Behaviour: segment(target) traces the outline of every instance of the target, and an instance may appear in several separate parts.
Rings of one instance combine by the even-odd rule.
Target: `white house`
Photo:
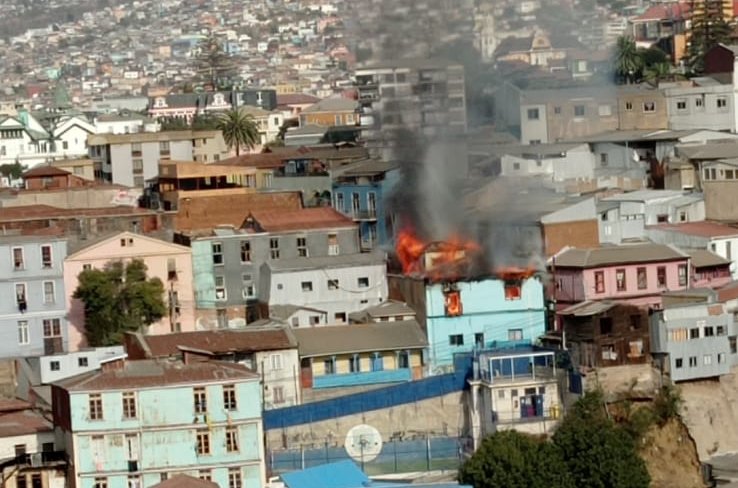
[[[55,142],[56,156],[66,158],[83,157],[87,155],[87,137],[96,132],[95,126],[89,123],[85,118],[79,116],[75,116],[61,119],[55,126],[53,130],[53,138]]]
[[[359,254],[306,258],[300,258],[273,260],[263,265],[261,283],[261,295],[269,305],[290,305],[307,306],[327,313],[328,324],[339,324],[348,323],[348,315],[385,301],[388,295],[388,289],[386,277],[386,258],[384,253],[363,253]]]
[[[501,176],[543,176],[554,181],[563,181],[571,179],[590,179],[594,178],[595,156],[586,143],[563,143],[559,144],[543,144],[514,146],[504,151],[501,160]]]

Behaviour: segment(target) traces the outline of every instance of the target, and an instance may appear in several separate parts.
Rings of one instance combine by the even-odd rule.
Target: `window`
[[[602,271],[596,271],[594,277],[595,275],[595,292],[598,293],[604,293],[605,291],[604,272]]]
[[[630,326],[631,330],[635,330],[640,329],[641,323],[641,316],[636,314],[632,315],[630,315]]]
[[[132,167],[133,173],[139,173],[143,172],[143,160],[141,159],[133,159],[132,162]]]
[[[609,162],[609,155],[606,153],[600,153],[600,160],[601,166],[607,166]]]
[[[383,365],[383,356],[382,354],[377,352],[373,354],[371,361],[371,371],[373,372],[382,371],[384,370]]]
[[[632,102],[628,101],[626,102],[625,103],[625,110],[627,111],[631,111],[633,110],[633,106]]]
[[[55,298],[54,281],[43,281],[44,299],[44,304],[52,304],[55,302]]]
[[[335,360],[333,359],[328,359],[324,360],[324,374],[326,375],[330,375],[335,374]]]
[[[274,370],[281,370],[283,367],[283,358],[281,354],[271,354],[270,357],[270,361],[271,369]]]
[[[17,322],[18,337],[18,345],[27,345],[30,343],[29,334],[29,327],[27,321],[23,320]]]
[[[83,264],[83,271],[88,271],[92,269],[92,266],[93,265],[85,263],[87,264]]]
[[[449,344],[452,346],[462,346],[464,343],[464,339],[462,334],[456,334],[454,335],[450,335],[449,338]]]
[[[482,333],[475,333],[474,336],[474,342],[475,346],[480,347],[484,347],[484,334]]]
[[[339,323],[345,323],[347,318],[346,312],[337,312],[335,313],[334,314],[334,322]]]
[[[299,257],[308,257],[308,251],[307,247],[306,238],[304,237],[299,237],[295,240],[297,240],[297,252]]]
[[[733,337],[729,337],[729,341],[730,351],[731,354],[736,354],[738,351],[737,343],[736,338],[734,335]]]
[[[90,394],[88,399],[89,413],[89,420],[103,420],[103,410],[102,399],[101,394]]]
[[[607,335],[613,333],[613,322],[612,318],[608,317],[601,317],[599,320],[599,327],[601,335]]]
[[[223,400],[225,410],[233,411],[237,409],[236,392],[235,385],[223,385]]]
[[[704,104],[702,97],[699,97],[695,99],[695,106],[698,108],[702,108]]]
[[[169,141],[163,141],[159,142],[159,150],[161,154],[168,154],[170,151],[170,145]]]
[[[50,245],[41,245],[42,265],[43,268],[52,268],[52,249]]]
[[[708,354],[707,354],[703,356],[703,365],[707,366],[712,364],[712,355]]]
[[[61,320],[57,318],[53,319],[44,319],[42,323],[43,325],[43,330],[44,338],[61,337]]]
[[[199,469],[198,474],[199,479],[207,481],[211,481],[212,477],[211,471],[209,470],[200,470]]]
[[[699,327],[694,327],[696,328],[690,328],[689,331],[689,338],[692,339],[698,339],[700,338]]]
[[[25,311],[27,305],[26,292],[26,285],[18,282],[15,286],[16,298],[16,303],[22,311]]]
[[[193,391],[194,409],[195,413],[207,413],[207,398],[206,391],[204,387],[194,387]]]
[[[108,478],[102,477],[95,477],[94,480],[93,488],[108,488],[107,479]]]
[[[398,356],[398,368],[402,369],[406,369],[410,368],[410,356],[409,351],[404,350],[406,351],[401,351]]]
[[[616,272],[616,287],[617,291],[626,291],[626,274],[625,269],[617,269]]]
[[[528,120],[539,120],[539,109],[537,108],[532,108],[527,110],[527,114]]]
[[[518,341],[523,339],[523,330],[521,329],[509,329],[508,332],[508,340],[513,341]]]
[[[339,280],[337,279],[329,279],[327,282],[327,286],[328,290],[338,290],[339,288]]]
[[[88,359],[87,357],[79,357],[78,360],[78,367],[88,367],[89,364]]]
[[[727,108],[727,98],[725,97],[718,97],[716,101],[717,108],[719,109],[723,109]]]
[[[687,265],[685,264],[680,264],[678,267],[678,272],[679,286],[687,286]]]
[[[123,392],[122,397],[123,419],[135,419],[137,415],[136,410],[136,400],[134,392]]]
[[[238,429],[234,427],[230,427],[225,430],[226,440],[226,448],[227,452],[236,452],[239,450],[238,435]]]
[[[693,357],[689,357],[689,366],[692,367],[696,367],[697,365],[697,357],[695,356],[691,356]]]
[[[316,325],[320,324],[320,316],[314,315],[309,317],[309,321],[310,325]]]
[[[637,270],[637,283],[638,289],[646,289],[647,287],[647,268],[645,267],[638,267]]]
[[[132,156],[135,156],[140,157],[142,154],[142,147],[141,143],[132,143],[131,146],[131,150]]]
[[[224,276],[214,276],[215,286],[215,296],[216,300],[222,300],[220,301],[226,300],[227,295],[226,294],[225,280]]]
[[[712,337],[715,335],[713,326],[708,326],[704,327],[704,337]]]
[[[360,359],[358,354],[354,354],[349,361],[349,369],[351,373],[357,373],[361,372],[361,366]]]
[[[396,82],[399,83],[405,83],[406,81],[406,74],[404,73],[396,73]]]
[[[242,263],[251,262],[251,248],[250,241],[241,241],[240,246],[240,254]]]
[[[279,259],[280,255],[279,244],[279,239],[277,238],[271,238],[270,241],[270,258],[273,259]]]
[[[687,110],[687,100],[685,99],[680,99],[676,101],[676,107],[678,111],[683,111]]]
[[[228,488],[242,488],[242,477],[241,472],[239,468],[228,468]]]
[[[585,114],[585,106],[583,105],[575,105],[574,108],[574,116],[577,117],[583,117]]]
[[[369,287],[369,278],[367,277],[361,277],[357,279],[357,284],[359,288],[365,288]]]
[[[649,101],[643,103],[643,112],[647,113],[651,113],[655,112],[655,102],[651,101]]]
[[[516,162],[514,162],[513,165],[513,170],[520,170],[520,163]]]
[[[143,187],[144,185],[144,177],[142,176],[134,176],[133,186],[136,187]]]
[[[667,285],[667,280],[666,267],[660,265],[657,269],[657,286],[660,288],[665,288]]]
[[[223,257],[222,242],[213,242],[211,246],[212,246],[212,251],[213,263],[216,265],[224,265]]]
[[[612,114],[612,110],[611,106],[607,104],[603,104],[598,106],[598,113],[600,117],[604,117],[611,116]]]
[[[167,480],[168,478],[168,473],[164,472],[160,473],[160,481],[162,482]]]
[[[717,358],[718,364],[724,364],[726,358],[725,353],[718,353],[718,354]]]
[[[312,282],[308,281],[304,281],[306,282],[301,282],[301,288],[303,292],[311,292],[313,291],[313,287]]]
[[[328,255],[331,256],[339,255],[339,248],[337,234],[335,233],[329,233],[328,236]]]
[[[25,266],[24,265],[24,257],[23,248],[16,247],[12,249],[13,262],[14,266],[14,270],[23,270]]]
[[[60,369],[60,365],[59,361],[50,361],[50,370],[53,371],[59,371]]]
[[[723,325],[718,325],[717,328],[717,335],[719,336],[723,336],[727,335],[727,327]]]
[[[285,400],[284,395],[284,388],[281,386],[274,386],[272,390],[272,395],[273,401],[275,404],[279,404],[284,403]]]
[[[683,359],[681,358],[676,358],[675,361],[675,368],[678,369],[682,368],[683,366]]]
[[[208,430],[197,430],[197,455],[206,455],[210,454],[210,434]]]

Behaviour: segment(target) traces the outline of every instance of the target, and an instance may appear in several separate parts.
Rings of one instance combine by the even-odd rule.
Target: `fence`
[[[468,368],[454,373],[435,376],[414,381],[345,396],[301,405],[265,411],[263,415],[264,430],[270,430],[284,428],[352,415],[374,410],[378,410],[434,398],[463,390],[466,386]]]
[[[416,437],[405,439],[396,439],[384,443],[378,456],[372,459],[368,456],[363,462],[360,457],[354,460],[366,474],[370,475],[437,470],[457,470],[463,460],[463,453],[472,440],[467,437],[431,436],[420,433]],[[268,470],[272,476],[285,472],[297,470],[348,459],[351,459],[344,447],[326,441],[324,447],[287,450],[269,450],[268,455]]]

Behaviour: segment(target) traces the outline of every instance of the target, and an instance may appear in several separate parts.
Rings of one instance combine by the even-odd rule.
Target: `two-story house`
[[[261,284],[264,263],[277,263],[301,258],[308,260],[337,257],[344,255],[352,256],[359,252],[357,230],[352,220],[327,207],[318,207],[289,210],[259,210],[248,213],[239,228],[229,227],[219,227],[204,236],[182,236],[183,243],[188,241],[192,249],[195,293],[197,309],[197,321],[222,328],[229,324],[236,325],[255,320],[258,316],[255,306],[258,301],[266,302]],[[285,302],[293,305],[300,302]]]
[[[213,481],[220,486],[243,487],[262,486],[265,481],[265,472],[259,377],[244,365],[186,357],[182,362],[169,360],[113,361],[103,364],[101,370],[59,381],[52,386],[53,417],[59,438],[70,455],[69,483],[76,488],[141,488],[150,486],[174,475],[185,474]]]
[[[393,164],[381,161],[370,159],[345,165],[336,169],[331,172],[333,191],[333,204],[335,209],[351,218],[359,227],[359,233],[362,251],[368,251],[378,246],[386,245],[391,240],[394,233],[392,216],[388,214],[385,204],[388,196],[397,180],[397,173]]]
[[[716,296],[710,296],[706,302],[670,304],[651,317],[651,350],[654,358],[660,361],[664,370],[674,382],[709,378],[728,374],[738,357],[736,346],[736,331],[733,314],[728,311],[725,304],[716,302]]]
[[[0,240],[0,295],[5,297],[0,303],[0,357],[34,356],[66,351],[70,341],[66,313],[65,298],[66,292],[63,277],[63,263],[67,253],[67,239],[43,237],[21,236],[2,236]]]
[[[338,97],[321,100],[310,106],[302,110],[299,115],[300,126],[314,125],[323,126],[332,126],[357,125],[359,118],[358,112],[359,104],[356,100]]]
[[[183,358],[187,351],[196,350],[216,360],[234,362],[246,366],[257,373],[261,379],[261,392],[264,409],[279,408],[301,404],[301,391],[299,387],[299,371],[300,365],[296,340],[289,327],[263,327],[251,325],[247,328],[235,330],[214,330],[167,334],[154,336],[137,333],[127,333],[124,339],[128,356],[130,360],[148,359]]]
[[[661,294],[666,291],[682,290],[689,287],[689,255],[672,246],[660,244],[645,243],[584,249],[570,248],[564,249],[551,259],[550,268],[553,276],[554,296],[558,307],[562,309],[574,304],[589,300],[617,300],[640,306],[659,308],[661,304]]]
[[[684,82],[666,83],[660,84],[666,100],[668,123],[668,128],[675,130],[689,130],[700,128],[722,131],[735,131],[735,121],[733,101],[733,85],[729,83],[721,83],[718,79],[710,77],[696,77]]]
[[[100,134],[90,135],[87,140],[89,151],[89,157],[95,161],[95,175],[97,179],[130,187],[143,187],[146,181],[158,176],[159,162],[169,160],[210,162],[226,159],[229,153],[220,131],[199,131],[186,130],[180,131],[145,132],[129,134]]]
[[[118,261],[129,262],[135,259],[142,260],[147,268],[147,278],[157,277],[164,285],[165,294],[163,298],[168,310],[167,315],[158,322],[148,326],[146,333],[155,334],[192,330],[195,326],[192,260],[191,248],[130,232],[122,232],[95,242],[76,251],[64,260],[64,278],[68,319],[70,324],[69,337],[69,346],[72,351],[86,345],[84,305],[80,300],[73,298],[74,293],[78,286],[78,275],[85,270],[96,268],[101,269],[111,262]]]
[[[321,325],[320,314],[325,314],[328,324],[347,324],[349,314],[380,303],[387,299],[386,254],[376,251],[372,253],[349,254],[269,260],[262,265],[259,296],[261,301],[271,308],[276,305],[286,305],[307,306],[315,309],[314,316],[310,316],[307,323],[302,322],[302,316],[291,317],[288,322],[294,327]]]

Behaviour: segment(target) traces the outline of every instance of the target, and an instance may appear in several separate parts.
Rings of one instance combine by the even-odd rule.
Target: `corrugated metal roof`
[[[688,255],[669,245],[647,243],[586,249],[568,248],[554,258],[554,265],[559,267],[588,268],[620,264],[656,262],[679,260],[686,260]]]
[[[597,315],[606,311],[614,307],[617,303],[608,301],[586,301],[571,306],[558,312],[559,315],[575,316],[580,317]]]
[[[417,322],[413,320],[374,323],[368,324],[356,324],[345,326],[330,326],[294,329],[293,334],[297,340],[300,357],[314,357],[333,354],[345,354],[371,351],[372,352],[402,349],[415,349],[427,347],[428,341]]]

